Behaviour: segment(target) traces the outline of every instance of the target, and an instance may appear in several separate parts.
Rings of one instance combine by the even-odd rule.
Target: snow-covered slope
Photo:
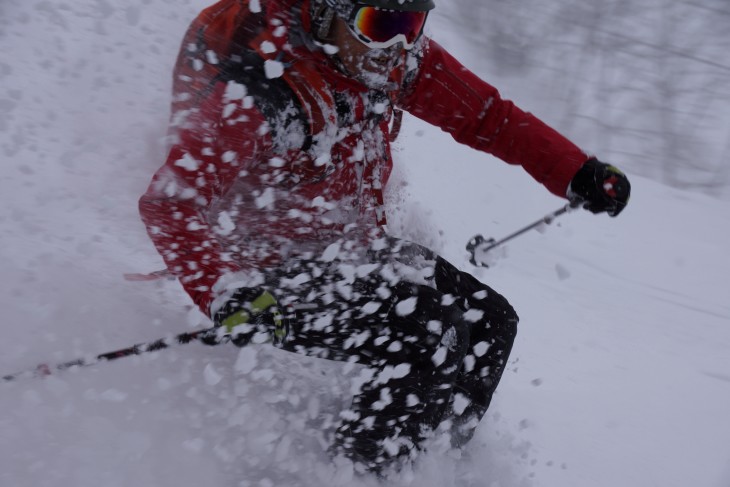
[[[730,282],[730,215],[728,204],[633,177],[634,194],[628,210],[616,220],[575,211],[541,233],[532,232],[512,242],[495,268],[473,272],[510,298],[521,317],[520,333],[510,364],[487,418],[463,456],[434,444],[412,472],[404,472],[392,485],[461,486],[730,486]],[[0,5],[0,161],[0,307],[1,311],[0,370],[4,375],[43,362],[60,362],[206,326],[175,282],[129,283],[122,274],[155,270],[162,265],[136,216],[136,201],[164,156],[163,137],[167,113],[169,73],[180,37],[188,21],[205,2],[127,2],[123,8],[101,1],[51,2],[28,0]],[[188,346],[66,373],[43,380],[0,384],[0,486],[164,486],[375,485],[374,479],[352,479],[347,467],[329,463],[324,438],[333,417],[347,402],[352,370],[266,348]],[[447,135],[409,118],[399,144],[391,201],[394,232],[434,246],[462,269],[470,268],[463,246],[474,233],[501,237],[562,205],[519,169],[456,145]],[[458,38],[443,23],[436,37],[458,51]]]

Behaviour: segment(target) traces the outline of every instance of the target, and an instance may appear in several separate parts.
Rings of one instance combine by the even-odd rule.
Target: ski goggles
[[[422,34],[428,11],[403,11],[389,10],[372,6],[359,5],[355,7],[347,24],[352,33],[364,44],[373,49],[384,49],[392,46],[400,42],[406,50],[411,49]]]

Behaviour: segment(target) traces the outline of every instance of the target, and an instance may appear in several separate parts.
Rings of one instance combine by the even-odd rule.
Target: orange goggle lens
[[[360,40],[367,45],[374,48],[387,48],[399,42],[403,43],[406,49],[411,49],[421,35],[428,13],[424,11],[392,11],[370,6],[362,6],[353,13],[351,28]]]

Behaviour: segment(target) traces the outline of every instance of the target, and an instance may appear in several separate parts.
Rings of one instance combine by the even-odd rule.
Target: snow
[[[268,79],[272,79],[281,77],[284,73],[284,66],[281,62],[273,60],[266,60],[264,63],[265,74]]]
[[[454,143],[449,136],[408,117],[398,144],[389,219],[394,232],[432,246],[460,268],[467,269],[508,297],[520,316],[520,330],[508,368],[485,420],[464,452],[452,451],[437,438],[412,471],[405,469],[389,485],[436,487],[448,485],[513,487],[594,486],[728,487],[730,483],[730,284],[730,213],[727,202],[675,189],[632,175],[632,203],[618,219],[572,211],[544,229],[515,239],[491,269],[472,269],[463,246],[476,233],[500,238],[563,205],[521,171]],[[164,157],[170,70],[186,23],[206,3],[196,0],[171,9],[168,2],[133,2],[127,8],[86,0],[62,4],[32,0],[2,6],[0,33],[4,47],[0,61],[0,156],[3,170],[0,176],[0,307],[3,319],[0,364],[3,374],[105,352],[207,326],[175,281],[126,282],[123,273],[158,270],[162,265],[138,218],[136,202]],[[326,435],[366,376],[357,367],[283,353],[266,345],[211,347],[194,344],[36,379],[0,384],[0,485],[15,486],[322,486],[374,486],[376,479],[356,477],[345,461],[328,459]],[[457,33],[443,28],[437,37],[458,52]]]
[[[397,316],[407,316],[414,312],[416,308],[418,298],[413,296],[412,298],[408,298],[397,303],[395,309]]]

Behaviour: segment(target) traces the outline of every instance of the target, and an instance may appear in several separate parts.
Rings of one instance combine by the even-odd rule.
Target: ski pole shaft
[[[216,328],[209,328],[193,332],[183,333],[171,338],[164,338],[151,342],[135,345],[118,350],[100,354],[91,359],[80,358],[51,366],[44,364],[39,365],[36,368],[3,376],[3,381],[7,382],[16,381],[20,379],[35,377],[41,377],[49,375],[54,371],[62,371],[74,367],[85,367],[102,362],[115,360],[120,358],[162,350],[175,345],[181,345],[205,338],[217,340]]]
[[[550,224],[558,217],[566,213],[574,207],[570,204],[568,204],[563,207],[549,214],[527,226],[509,235],[494,243],[489,247],[485,249],[485,251],[503,244],[519,236],[544,224]]]
[[[466,248],[471,254],[470,261],[473,265],[488,267],[484,260],[485,254],[489,251],[508,242],[525,233],[545,224],[550,224],[557,218],[562,215],[579,206],[581,202],[572,202],[565,205],[559,209],[546,215],[540,219],[522,228],[499,240],[491,238],[487,240],[481,235],[477,235],[468,242]]]

